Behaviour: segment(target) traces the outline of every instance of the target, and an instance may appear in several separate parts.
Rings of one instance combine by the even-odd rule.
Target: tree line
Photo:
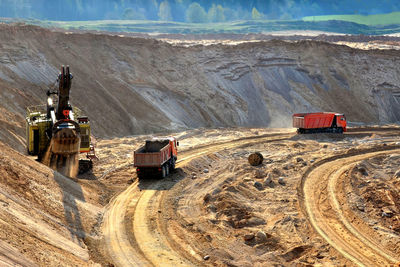
[[[400,10],[400,0],[338,0],[334,1],[322,0],[216,0],[212,1],[202,0],[0,0],[0,17],[11,17],[49,20],[155,20],[199,23],[265,19],[270,20],[282,20],[299,19],[305,16],[327,15],[334,14],[368,14],[387,13]]]

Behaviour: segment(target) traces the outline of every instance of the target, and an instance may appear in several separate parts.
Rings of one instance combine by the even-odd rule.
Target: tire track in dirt
[[[308,170],[303,176],[299,193],[299,198],[301,200],[301,205],[311,224],[318,233],[331,245],[344,256],[359,266],[386,266],[398,262],[399,258],[380,248],[378,243],[364,235],[359,231],[346,219],[336,196],[338,188],[337,185],[344,173],[356,163],[365,159],[376,156],[400,151],[400,146],[383,146],[360,150],[354,150],[349,153],[339,155],[321,160]]]
[[[185,252],[186,248],[182,248],[173,238],[169,237],[165,226],[157,220],[159,207],[164,194],[164,188],[168,188],[171,179],[156,181],[146,181],[141,184],[136,182],[112,200],[109,204],[104,217],[103,230],[106,248],[115,265],[120,266],[171,266],[171,264],[178,266],[198,265],[200,259],[192,254]],[[231,149],[237,147],[248,146],[257,143],[286,140],[296,135],[292,133],[276,133],[259,136],[253,136],[212,144],[202,145],[180,153],[180,159],[177,164],[177,167],[182,167],[194,158],[226,149]]]
[[[104,219],[103,227],[106,249],[115,266],[171,266],[171,264],[183,266],[204,264],[203,259],[191,248],[178,242],[182,241],[171,236],[168,230],[168,223],[172,218],[167,218],[160,212],[164,207],[163,203],[166,190],[175,184],[175,180],[183,177],[179,174],[175,174],[164,180],[136,182],[115,198],[109,203]],[[182,167],[195,158],[229,149],[248,146],[258,143],[287,140],[296,134],[290,133],[275,133],[258,136],[251,136],[228,141],[224,141],[212,144],[205,144],[180,152],[180,159],[177,166]],[[108,173],[109,178],[117,174],[123,166]],[[345,155],[334,156],[332,160],[354,155],[354,152]],[[316,167],[328,160],[323,160],[315,164]],[[299,192],[300,197],[304,198],[304,193]],[[359,136],[357,132],[350,134]],[[369,152],[377,150],[375,148],[370,151],[362,150]],[[301,183],[304,184],[305,176]],[[383,147],[387,150],[391,147]],[[361,136],[366,134],[362,132]]]
[[[176,251],[180,251],[182,256],[188,258],[195,258],[199,264],[203,266],[205,264],[203,258],[207,254],[195,245],[192,245],[193,240],[188,240],[185,235],[183,227],[192,224],[187,219],[180,214],[170,202],[173,200],[167,198],[169,197],[164,193],[159,204],[159,209],[168,215],[166,219],[165,216],[159,216],[158,220],[160,228],[169,241],[170,245],[173,246]],[[212,182],[203,187],[202,188],[192,192],[193,193],[189,198],[183,199],[181,206],[186,207],[186,212],[193,215],[192,217],[200,216],[201,212],[199,207],[195,202],[200,198],[202,198],[205,192],[209,192],[213,188],[218,188],[220,184],[227,178],[213,177]],[[285,138],[263,140],[257,143],[263,143],[261,144],[283,141],[290,139],[285,137]],[[250,146],[256,143],[252,142],[238,145],[236,144],[229,147],[229,149],[235,149]],[[175,217],[174,221],[176,228],[172,227],[168,227],[168,221],[169,217]],[[210,156],[220,151],[210,151],[207,153],[202,153]],[[192,158],[185,160],[180,164],[187,164]]]

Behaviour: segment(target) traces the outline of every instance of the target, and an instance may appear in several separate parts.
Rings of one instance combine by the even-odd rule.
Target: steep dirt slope
[[[381,51],[377,50],[364,51],[317,41],[273,41],[243,43],[238,45],[176,46],[156,40],[86,33],[61,33],[30,26],[0,25],[0,138],[21,151],[23,147],[20,138],[24,133],[25,106],[44,103],[47,85],[54,84],[60,64],[69,64],[74,74],[71,102],[91,117],[95,136],[110,137],[152,132],[175,131],[188,128],[222,126],[263,126],[280,127],[289,125],[291,113],[299,111],[334,110],[345,113],[350,121],[373,122],[394,122],[400,120],[400,80],[399,53],[394,50]]]
[[[30,158],[20,154],[6,145],[0,142],[0,247],[0,267],[9,264],[20,264],[24,266],[35,266],[32,262],[42,266],[85,266],[93,264],[90,258],[86,243],[98,238],[95,226],[100,222],[103,209],[102,203],[107,191],[103,191],[96,181],[78,181],[67,178]]]

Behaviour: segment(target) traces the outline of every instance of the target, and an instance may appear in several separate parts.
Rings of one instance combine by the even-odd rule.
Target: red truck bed
[[[154,138],[151,140],[146,140],[145,145],[134,152],[134,165],[136,168],[136,172],[139,179],[150,177],[158,177],[165,178],[171,172],[175,169],[177,158],[179,142],[173,137],[166,138]]]
[[[156,143],[152,142],[153,143],[148,143],[144,146],[135,151],[134,152],[134,167],[160,167],[167,161],[171,158],[171,147],[168,141],[164,142],[164,143],[160,142]]]
[[[340,114],[325,112],[320,112],[318,113],[298,113],[293,115],[293,127],[298,128],[306,129],[325,128],[331,127],[333,120],[335,115],[340,115]]]

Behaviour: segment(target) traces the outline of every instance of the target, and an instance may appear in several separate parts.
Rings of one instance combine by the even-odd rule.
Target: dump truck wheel
[[[261,153],[257,152],[250,154],[248,158],[248,160],[250,164],[250,165],[254,166],[258,166],[258,165],[262,164],[263,160],[263,157]]]
[[[170,170],[171,172],[175,170],[175,158],[173,157],[171,161],[170,168]]]
[[[164,165],[163,167],[162,165],[161,178],[165,178],[166,176],[166,166]]]
[[[168,164],[166,165],[165,166],[166,172],[166,176],[168,176],[170,171],[170,165]]]

